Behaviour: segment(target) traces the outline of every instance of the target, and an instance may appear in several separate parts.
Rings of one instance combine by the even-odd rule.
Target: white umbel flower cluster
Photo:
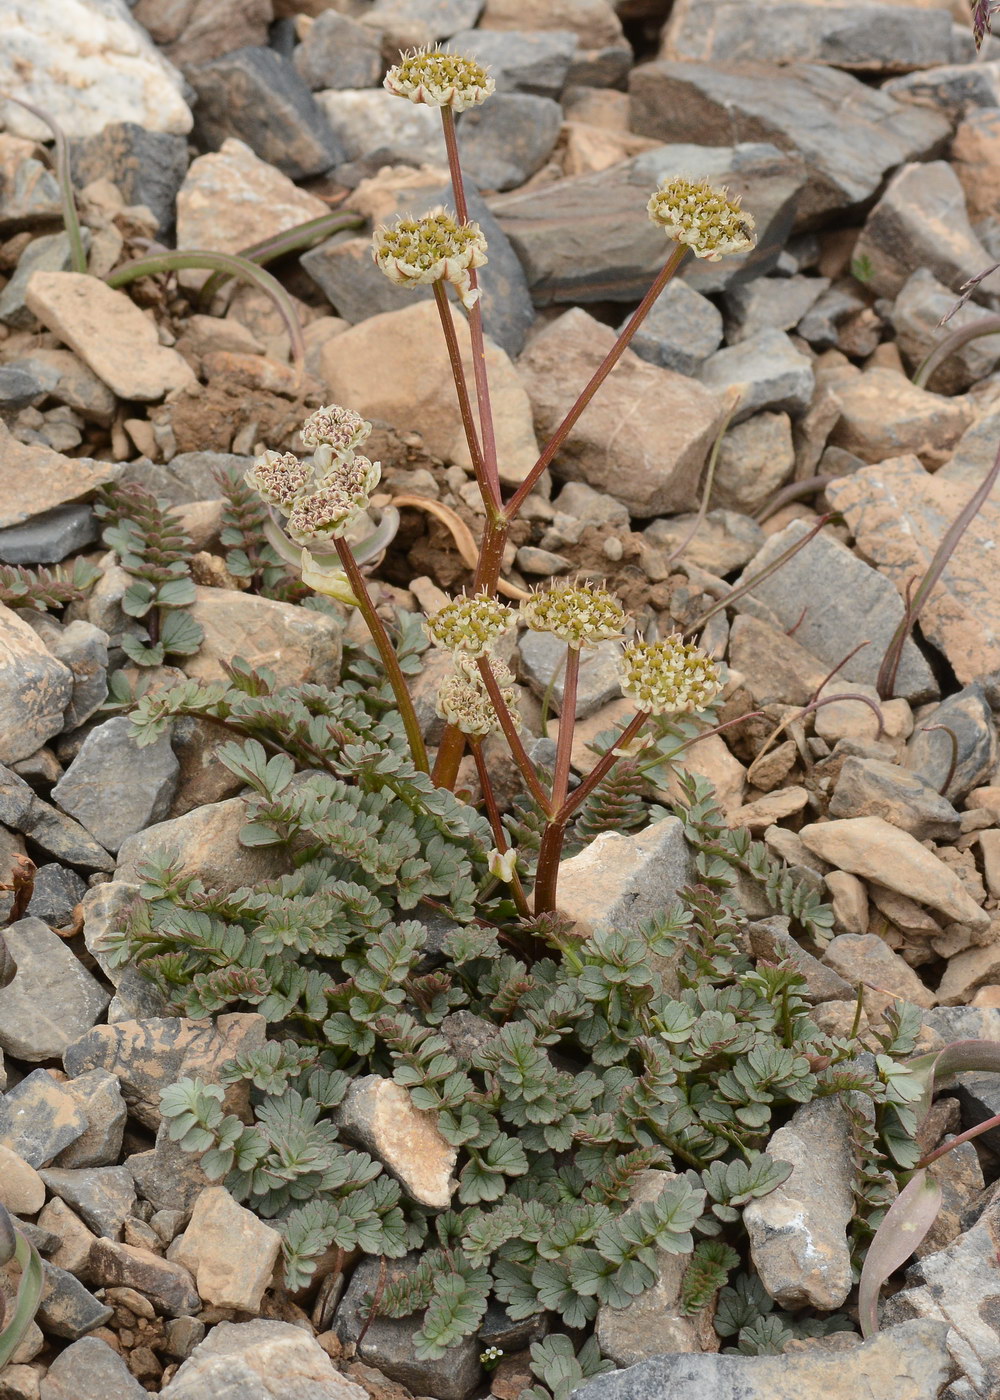
[[[456,656],[456,669],[439,687],[435,712],[443,719],[470,737],[481,739],[501,730],[500,722],[485,684],[474,662]],[[491,668],[496,679],[503,699],[516,727],[520,729],[520,718],[516,709],[516,693],[514,689],[514,677],[508,666],[498,658],[490,657]]]
[[[457,114],[485,101],[495,91],[495,82],[489,75],[487,69],[474,60],[454,53],[428,48],[402,54],[400,62],[389,69],[383,84],[391,94],[409,99],[412,103],[451,108]]]
[[[521,618],[531,630],[553,634],[574,650],[621,637],[626,621],[626,615],[619,601],[604,588],[584,583],[569,585],[558,585],[534,592],[521,603]]]
[[[478,298],[480,292],[472,287],[470,271],[487,263],[485,237],[476,223],[459,224],[442,206],[419,218],[401,218],[395,225],[377,229],[373,237],[373,256],[377,265],[394,284],[409,287],[446,280],[454,285],[464,306],[469,310]]]
[[[498,640],[516,624],[517,612],[493,596],[482,593],[471,596],[463,595],[454,599],[425,621],[425,630],[433,644],[458,656],[473,659],[488,653]]]
[[[740,208],[739,197],[730,197],[726,189],[713,187],[707,180],[695,181],[681,176],[662,180],[658,191],[653,194],[647,204],[650,220],[664,228],[670,238],[689,247],[696,256],[711,261],[719,261],[724,256],[753,249],[755,220]]]
[[[722,688],[717,669],[705,653],[694,644],[685,644],[680,634],[674,634],[657,642],[632,641],[624,647],[619,673],[622,692],[635,703],[637,709],[651,714],[696,713],[707,708]]]

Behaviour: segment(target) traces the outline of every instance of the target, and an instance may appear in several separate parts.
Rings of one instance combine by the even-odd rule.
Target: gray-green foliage
[[[802,975],[789,963],[754,963],[733,901],[734,866],[707,849],[701,882],[660,917],[635,929],[600,929],[584,943],[552,918],[526,928],[495,895],[487,869],[490,830],[476,812],[417,773],[405,753],[399,721],[379,691],[356,679],[334,693],[312,685],[276,693],[273,678],[235,663],[229,684],[184,684],[142,699],[133,714],[140,740],[152,740],[176,713],[199,714],[232,731],[219,757],[252,791],[244,840],[283,848],[295,869],[254,887],[219,895],[167,865],[149,869],[113,955],[139,964],[187,1015],[254,1007],[271,1027],[265,1047],[234,1059],[225,1078],[251,1085],[252,1123],[225,1112],[219,1088],[186,1080],[166,1091],[162,1105],[173,1136],[203,1157],[206,1170],[283,1231],[286,1279],[300,1288],[330,1247],[398,1258],[418,1250],[417,1264],[383,1291],[378,1307],[390,1316],[423,1315],[415,1341],[420,1355],[435,1358],[479,1326],[491,1295],[517,1320],[547,1311],[575,1330],[588,1327],[602,1302],[620,1308],[654,1283],[659,1250],[693,1256],[684,1298],[694,1310],[710,1298],[732,1269],[741,1241],[741,1207],[778,1186],[790,1169],[765,1152],[770,1133],[795,1105],[835,1092],[853,1097],[868,1161],[885,1137],[906,1137],[905,1026],[877,1059],[857,1060],[855,1044],[823,1035],[810,1017]],[[453,1208],[437,1214],[408,1200],[378,1162],[340,1139],[335,1112],[354,1075],[393,1078],[459,1152]],[[481,1047],[471,1055],[452,1050],[448,1016],[459,1009],[477,1016]],[[631,1207],[634,1180],[652,1167],[669,1173],[654,1200]],[[871,1163],[857,1190],[861,1220],[881,1205]],[[707,798],[693,790],[688,827],[702,833],[713,824]],[[438,920],[437,943],[428,944],[427,920]]]

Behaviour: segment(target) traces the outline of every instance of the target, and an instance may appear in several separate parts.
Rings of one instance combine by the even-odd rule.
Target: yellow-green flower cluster
[[[426,48],[402,54],[400,62],[389,69],[383,85],[391,93],[419,104],[450,108],[456,112],[461,112],[486,100],[495,91],[495,82],[489,75],[487,69],[474,60],[451,52]]]
[[[553,634],[575,650],[620,637],[626,622],[626,615],[619,601],[606,589],[588,584],[557,585],[535,593],[521,603],[521,616],[529,629]]]
[[[673,634],[665,639],[651,643],[636,640],[625,645],[620,664],[620,680],[623,694],[634,702],[639,710],[654,714],[697,712],[707,709],[721,689],[721,682],[716,668],[706,654],[693,644],[685,644],[680,634]]]
[[[433,644],[456,655],[473,659],[486,654],[500,638],[514,625],[517,616],[516,611],[493,596],[482,593],[471,596],[463,595],[452,600],[425,622],[425,629]]]
[[[331,404],[311,414],[300,432],[305,445],[314,449],[312,464],[302,463],[294,454],[266,451],[258,457],[244,478],[264,499],[287,515],[286,533],[303,547],[321,547],[346,533],[365,511],[381,474],[380,464],[353,450],[369,433],[372,427],[351,410]]]
[[[477,223],[460,224],[442,206],[419,218],[402,218],[394,226],[379,228],[373,236],[373,257],[380,269],[395,285],[410,286],[446,281],[454,285],[464,306],[471,309],[479,295],[478,289],[472,289],[470,271],[487,263],[485,238]]]
[[[442,682],[438,692],[436,714],[468,736],[481,739],[502,728],[485,684],[474,663],[456,656],[456,670]],[[516,727],[520,728],[520,718],[517,712],[513,673],[499,658],[491,657],[490,663],[504,701]]]
[[[647,208],[651,220],[665,229],[670,238],[691,248],[695,256],[716,262],[724,256],[750,250],[754,245],[754,218],[742,210],[738,197],[730,197],[727,190],[713,187],[707,180],[695,181],[681,176],[662,180],[659,189],[648,201]]]

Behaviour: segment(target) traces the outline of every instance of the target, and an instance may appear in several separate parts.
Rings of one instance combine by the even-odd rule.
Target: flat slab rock
[[[184,1363],[161,1393],[165,1400],[220,1400],[239,1397],[243,1400],[368,1400],[368,1392],[338,1371],[316,1341],[304,1329],[280,1321],[258,1320],[239,1324],[223,1322],[215,1326]]]

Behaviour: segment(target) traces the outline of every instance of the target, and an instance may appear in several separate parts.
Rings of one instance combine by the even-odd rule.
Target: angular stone
[[[26,370],[37,382],[40,390],[57,403],[68,406],[87,420],[106,426],[112,421],[116,407],[115,394],[74,354],[69,350],[38,348],[13,363],[11,367]],[[116,464],[90,462],[88,466],[117,474],[122,469]],[[67,466],[78,468],[80,459],[66,459]]]
[[[256,1320],[237,1324],[224,1321],[212,1328],[207,1338],[198,1345],[161,1392],[165,1400],[228,1400],[229,1396],[243,1400],[367,1400],[368,1393],[336,1369],[324,1351],[309,1333],[288,1322]],[[380,1318],[375,1326],[384,1325]]]
[[[845,680],[874,684],[884,651],[903,613],[903,604],[895,588],[884,577],[826,531],[819,532],[774,573],[752,587],[751,598],[769,607],[783,628],[796,628],[795,639],[828,668],[843,663],[839,675]],[[935,697],[938,688],[928,665],[911,639],[904,646],[895,692],[913,702]],[[770,538],[737,583],[753,578],[810,531],[804,522],[795,520]],[[844,657],[862,640],[872,642],[844,663]]]
[[[0,1400],[41,1400],[40,1377],[38,1370],[32,1365],[25,1363],[16,1363],[10,1362],[0,1377]],[[30,1327],[24,1336],[26,1341],[31,1335]]]
[[[330,127],[343,159],[350,162],[364,160],[365,172],[373,175],[380,165],[429,163],[439,167],[446,166],[447,158],[440,118],[435,108],[423,105],[409,104],[399,112],[400,100],[381,88],[365,87],[351,90],[333,89],[317,93],[315,100]]]
[[[909,276],[895,300],[891,317],[897,345],[910,369],[915,370],[942,338],[942,321],[948,317],[948,332],[968,329],[992,320],[992,312],[970,301],[955,311],[956,295],[927,269],[921,266]],[[992,373],[1000,362],[1000,345],[994,333],[978,337],[955,349],[932,373],[925,386],[935,393],[948,395],[961,393]]]
[[[804,412],[811,401],[815,385],[813,370],[809,359],[798,351],[784,331],[770,329],[760,331],[735,345],[719,350],[704,362],[697,373],[699,381],[720,395],[732,390],[738,394],[738,406],[732,421],[738,422],[761,410],[786,411],[794,415]]]
[[[398,288],[387,279],[371,258],[371,238],[338,235],[301,256],[301,263],[344,319],[354,324],[380,313],[408,309],[414,300],[434,299],[430,286]],[[471,219],[478,222],[489,243],[489,260],[479,273],[485,334],[510,355],[519,354],[535,316],[527,283],[518,258],[497,221],[471,181],[467,179],[467,200]],[[389,171],[359,185],[351,202],[376,225],[390,224],[399,216],[420,216],[441,205],[451,206],[450,183],[442,183],[439,173],[432,169],[394,175]],[[402,104],[387,93],[380,94],[394,104],[393,113]],[[433,109],[406,104],[414,114]],[[442,340],[438,323],[435,340]]]
[[[133,121],[110,121],[99,133],[70,143],[70,158],[74,182],[82,188],[96,179],[109,179],[120,192],[126,205],[145,205],[158,221],[158,233],[161,237],[173,227],[175,199],[188,165],[187,142],[183,136],[149,130]]]
[[[129,836],[166,817],[177,785],[179,767],[166,733],[153,744],[140,750],[131,736],[131,724],[126,716],[115,716],[91,730],[74,760],[51,792],[61,807],[90,830],[106,849],[115,853]]]
[[[623,1371],[615,1370],[587,1381],[574,1392],[574,1400],[654,1400],[683,1395],[684,1400],[784,1400],[788,1397],[822,1397],[826,1400],[854,1400],[866,1393],[876,1396],[907,1395],[914,1400],[937,1400],[953,1372],[944,1322],[919,1321],[881,1331],[864,1344],[850,1350],[827,1351],[816,1348],[774,1356],[704,1355],[681,1354],[660,1356]]]
[[[489,68],[499,93],[524,92],[551,98],[559,98],[578,47],[577,35],[568,30],[546,30],[531,32],[524,30],[507,30],[501,33],[469,28],[452,35],[449,47],[455,52],[470,56]]]
[[[186,1230],[171,1246],[168,1257],[187,1268],[194,1276],[200,1297],[210,1305],[253,1313],[259,1312],[264,1291],[268,1285],[281,1248],[281,1236],[244,1207],[238,1204],[223,1186],[213,1186],[201,1191]]]
[[[869,1014],[883,1011],[896,997],[928,1009],[936,1000],[911,967],[876,934],[859,935],[844,933],[834,938],[824,951],[823,962],[855,987],[861,982],[866,988],[864,1002]]]
[[[173,62],[179,65],[202,63],[245,45],[266,44],[268,40],[268,27],[273,17],[271,0],[247,0],[235,7],[226,0],[139,0],[134,9],[134,18],[148,30],[151,36]]]
[[[158,1312],[168,1316],[195,1315],[200,1309],[201,1303],[192,1278],[188,1270],[149,1251],[99,1237],[91,1248],[89,1270],[93,1282],[103,1286],[122,1286],[134,1288],[149,1298]]]
[[[974,1144],[968,1141],[958,1145],[930,1165],[928,1173],[942,1189],[942,1205],[936,1220],[915,1253],[919,1259],[945,1248],[956,1240],[962,1232],[962,1220],[981,1197],[985,1184],[983,1172]]]
[[[379,420],[402,432],[419,431],[426,451],[448,462],[471,467],[436,307],[431,301],[418,302],[406,309],[374,316],[336,336],[322,348],[322,368],[326,389],[333,401],[350,405],[370,420]],[[486,354],[497,439],[501,483],[514,487],[526,477],[538,456],[529,397],[514,367],[503,350],[487,338]],[[471,355],[466,322],[455,319],[467,376],[471,383]]]
[[[644,538],[656,547],[671,554],[687,539],[683,552],[685,560],[720,578],[744,567],[763,545],[765,538],[762,528],[747,516],[719,508],[709,511],[701,518],[692,513],[655,520],[643,531]],[[699,526],[693,537],[689,538],[696,521]]]
[[[903,760],[906,767],[940,791],[948,778],[946,797],[953,802],[961,801],[972,788],[987,780],[997,764],[997,739],[992,713],[981,686],[973,683],[948,698],[923,717],[908,744]]]
[[[660,913],[675,901],[680,890],[696,879],[692,852],[686,842],[680,819],[669,817],[635,834],[603,832],[582,853],[561,862],[558,889],[559,911],[575,921],[578,933],[588,937],[594,930],[607,928],[634,929],[640,921]]]
[[[88,1126],[86,1131],[69,1146],[59,1153],[54,1165],[60,1168],[106,1167],[117,1162],[121,1150],[126,1119],[126,1108],[118,1078],[104,1069],[94,1069],[68,1081],[66,1087],[82,1107],[87,1116]]]
[[[903,767],[877,759],[848,755],[843,762],[830,803],[829,812],[832,817],[843,818],[872,816],[881,818],[922,841],[927,839],[955,840],[960,832],[959,814],[931,783]]]
[[[817,1003],[851,997],[854,990],[850,983],[803,949],[789,933],[789,919],[778,914],[766,919],[752,922],[747,926],[751,950],[756,959],[771,962],[790,960],[807,980],[803,994],[807,1000]]]
[[[67,346],[76,352],[120,398],[146,401],[159,400],[170,390],[182,388],[193,382],[193,371],[176,351],[160,344],[155,325],[122,291],[113,290],[98,279],[80,273],[35,271],[29,282],[25,300],[32,313]]]
[[[855,379],[841,385],[838,390],[841,414],[829,437],[830,443],[851,452],[865,462],[879,463],[912,452],[932,466],[939,466],[973,419],[970,405],[962,399],[949,399],[921,389],[893,370],[874,366]]]
[[[121,1356],[103,1338],[83,1337],[66,1348],[53,1360],[41,1382],[40,1400],[112,1400],[144,1400],[148,1393],[131,1374]]]
[[[420,1359],[415,1351],[413,1322],[379,1316],[362,1333],[369,1310],[364,1301],[377,1284],[380,1273],[380,1261],[366,1257],[356,1268],[334,1318],[333,1329],[342,1344],[357,1343],[357,1354],[364,1363],[376,1368],[391,1380],[418,1394],[431,1394],[439,1400],[465,1400],[476,1390],[481,1378],[479,1355],[481,1348],[474,1336],[467,1336],[445,1353],[443,1358],[431,1361]],[[405,1277],[415,1266],[420,1256],[412,1255],[387,1261],[387,1280],[393,1282]]]
[[[334,617],[263,597],[215,588],[196,587],[196,598],[189,613],[203,628],[206,636],[198,653],[186,660],[186,674],[201,681],[224,679],[223,662],[239,655],[253,666],[275,669],[283,685],[293,685],[308,681],[332,687],[339,682],[341,655],[341,625]]]
[[[829,1311],[842,1306],[852,1287],[851,1252],[846,1232],[854,1213],[854,1167],[848,1118],[845,1110],[837,1099],[820,1099],[796,1109],[791,1121],[771,1135],[767,1150],[774,1159],[791,1164],[793,1170],[788,1179],[763,1198],[750,1201],[742,1215],[749,1235],[751,1259],[765,1289],[781,1306],[794,1309],[808,1305]]]
[[[271,848],[245,847],[240,843],[239,834],[247,819],[247,800],[237,797],[189,812],[183,816],[159,823],[127,839],[119,850],[116,880],[129,882],[136,879],[141,865],[149,859],[175,858],[181,868],[203,880],[208,887],[233,889],[284,873],[291,867],[290,857]]]
[[[0,990],[0,1046],[21,1059],[36,1062],[60,1057],[67,1046],[92,1027],[110,1000],[108,993],[84,967],[63,941],[37,918],[26,918],[10,926],[3,935],[19,970],[12,984]]]
[[[518,187],[539,170],[551,154],[559,134],[562,118],[561,107],[551,99],[524,93],[499,93],[488,103],[465,114],[458,128],[459,147],[464,167],[479,187],[500,191]]]
[[[969,499],[969,485],[928,474],[914,458],[905,457],[874,465],[830,484],[828,498],[835,509],[843,511],[860,548],[901,591],[910,577],[922,577],[950,522]],[[968,682],[1000,668],[1000,598],[996,591],[993,551],[1000,524],[1000,501],[989,498],[973,518],[949,558],[943,574],[921,610],[920,625],[923,634],[946,654],[960,681]]]
[[[0,1100],[0,1145],[7,1147],[34,1168],[45,1166],[61,1151],[86,1131],[87,1119],[78,1101],[65,1087],[44,1070],[38,1069],[26,1076]]]
[[[946,119],[927,110],[899,103],[845,73],[815,65],[795,64],[779,67],[761,63],[691,63],[658,61],[637,66],[630,75],[631,129],[662,139],[722,144],[745,140],[767,141],[804,159],[812,177],[798,204],[798,226],[807,226],[835,210],[852,208],[875,194],[887,172],[902,162],[928,155],[948,135]],[[830,130],[837,130],[837,142],[829,142]]]
[[[75,1341],[109,1321],[113,1315],[113,1309],[99,1300],[74,1275],[43,1259],[43,1289],[36,1316],[38,1321],[48,1333]]]
[[[776,823],[803,810],[808,805],[809,792],[799,785],[790,785],[768,793],[754,801],[733,811],[729,817],[729,825],[734,829],[745,827],[753,831],[761,832]]]
[[[42,1179],[49,1190],[71,1207],[97,1235],[111,1239],[120,1239],[125,1222],[133,1212],[136,1198],[132,1177],[124,1166],[104,1166],[76,1170],[52,1167],[42,1170]]]
[[[220,489],[218,478],[219,473],[239,478],[252,466],[252,458],[226,452],[198,451],[178,454],[167,464],[143,464],[141,472],[127,469],[121,478],[125,483],[134,479],[173,506],[218,498]]]
[[[36,270],[67,271],[72,268],[72,254],[68,235],[64,232],[35,238],[26,248],[19,259],[16,271],[0,294],[0,321],[13,328],[30,329],[37,323],[25,302],[25,295],[30,278]],[[89,231],[83,231],[84,243],[89,248]]]
[[[55,118],[67,137],[87,136],[101,131],[108,121],[134,121],[152,130],[185,135],[192,127],[192,116],[183,96],[183,80],[179,72],[161,55],[125,7],[96,0],[6,0],[5,17],[11,39],[0,56],[0,89],[14,91]],[[51,131],[40,119],[15,104],[0,107],[7,131],[45,141],[51,140]]]
[[[703,361],[720,346],[723,333],[722,316],[714,304],[680,279],[670,281],[631,340],[629,349],[651,363],[693,377]],[[618,328],[620,333],[627,322]]]
[[[855,247],[854,258],[867,258],[872,271],[866,282],[871,291],[880,296],[896,297],[912,273],[923,266],[941,282],[956,287],[969,276],[968,268],[987,269],[993,260],[974,233],[964,211],[964,195],[957,175],[945,161],[904,165],[890,181],[884,193],[869,215]],[[972,296],[978,301],[1000,284],[996,273],[979,284]]]
[[[311,90],[374,88],[382,74],[381,44],[378,35],[369,27],[334,9],[329,9],[317,16],[292,54],[292,61],[297,71]]]
[[[80,551],[98,539],[96,520],[90,508],[84,505],[66,505],[57,507],[33,518],[27,523],[0,530],[0,561],[13,564],[50,564],[60,562],[73,552]]]
[[[679,174],[725,184],[732,194],[741,196],[757,221],[755,250],[715,263],[689,258],[679,273],[685,284],[704,294],[718,291],[743,277],[763,274],[775,265],[789,233],[806,172],[801,161],[780,151],[776,145],[753,141],[710,148],[702,144],[663,145],[596,173],[577,176],[491,201],[496,217],[520,256],[535,302],[638,301],[664,262],[664,232],[649,220],[645,204],[659,181]]]
[[[82,826],[36,796],[32,801],[29,811],[22,824],[24,833],[44,851],[60,861],[94,870],[109,872],[114,869],[114,859],[90,835]]]
[[[247,45],[189,70],[187,75],[197,94],[196,129],[208,149],[218,149],[228,136],[244,141],[258,156],[295,180],[326,172],[345,157],[325,115],[291,62],[268,48]]]
[[[35,1169],[8,1146],[0,1146],[0,1201],[9,1212],[21,1216],[35,1216],[45,1204],[45,1184]]]
[[[549,692],[553,709],[561,713],[564,695],[565,644],[551,634],[528,632],[522,637],[519,645],[520,671],[531,689],[540,697]],[[620,695],[620,680],[618,668],[620,649],[615,642],[602,642],[585,651],[581,657],[575,712],[576,719],[585,719],[612,700]]]
[[[955,122],[976,106],[989,110],[1000,105],[1000,63],[985,61],[930,65],[928,71],[891,79],[883,88],[896,100],[913,103],[935,110]]]
[[[59,635],[46,642],[53,655],[70,669],[73,679],[73,691],[71,700],[64,713],[64,728],[69,730],[80,726],[94,714],[107,697],[108,636],[104,631],[81,619],[75,619],[62,627]]]
[[[353,1081],[344,1100],[336,1112],[336,1120],[345,1136],[358,1143],[384,1164],[388,1171],[399,1180],[406,1193],[420,1204],[439,1210],[448,1209],[455,1183],[451,1178],[457,1163],[457,1149],[446,1142],[439,1132],[433,1115],[416,1109],[405,1089],[390,1080],[368,1075]]]
[[[778,703],[806,705],[821,685],[829,669],[809,652],[793,637],[748,614],[740,614],[732,619],[728,656],[731,667],[742,675],[756,706]]]
[[[725,412],[721,398],[684,377],[656,367],[626,350],[587,412],[574,427],[556,459],[555,473],[562,479],[583,480],[596,489],[610,491],[634,516],[649,517],[694,508],[701,470]],[[537,430],[544,439],[550,436],[571,406],[580,388],[614,341],[614,333],[577,307],[548,325],[534,338],[517,366],[531,396]]]
[[[877,816],[867,816],[806,825],[799,833],[807,848],[836,867],[875,881],[942,913],[949,919],[976,929],[986,929],[990,922],[989,915],[970,897],[956,874],[911,835]]]
[[[1000,110],[993,107],[970,110],[958,125],[950,150],[950,161],[964,191],[967,214],[975,230],[983,220],[991,219],[995,211],[998,191],[996,155],[997,143],[1000,138]]]
[[[176,1142],[170,1139],[168,1125],[161,1122],[154,1149],[127,1157],[125,1163],[135,1182],[137,1191],[157,1211],[164,1210],[178,1212],[185,1220],[189,1215],[200,1193],[211,1185],[196,1155],[187,1152]]]
[[[953,1365],[972,1388],[964,1393],[971,1396],[988,1394],[1000,1369],[1000,1327],[996,1321],[1000,1302],[995,1262],[1000,1232],[1000,1203],[995,1198],[973,1226],[946,1248],[917,1261],[906,1272],[907,1285],[882,1306],[883,1325],[906,1324],[909,1319],[920,1319],[924,1326],[936,1324],[948,1327],[947,1346]]]
[[[383,48],[389,51],[437,44],[462,30],[470,29],[476,22],[483,7],[483,0],[376,0],[364,16],[364,24],[382,35]]]
[[[726,334],[728,343],[736,344],[766,329],[789,331],[794,329],[816,301],[830,286],[829,278],[795,275],[790,277],[771,276],[736,285],[726,293],[724,302],[727,316]]]
[[[177,245],[179,249],[196,248],[232,253],[329,212],[324,202],[296,186],[288,176],[256,155],[245,142],[229,136],[217,150],[201,155],[191,162],[177,196]],[[166,470],[174,474],[179,470],[176,457]],[[207,496],[216,495],[219,489],[214,483]],[[201,282],[208,274],[193,274]],[[180,503],[171,496],[171,504]]]
[[[12,437],[7,428],[0,422],[0,528],[21,523],[57,505],[77,500],[100,486],[116,479],[121,473],[117,464],[81,458],[71,460],[41,444],[22,444]]]
[[[29,624],[8,607],[0,606],[0,762],[11,763],[27,757],[63,729],[63,714],[73,693],[71,672],[49,652]]]
[[[896,4],[860,4],[828,6],[805,3],[763,3],[750,8],[730,0],[715,5],[708,0],[684,0],[674,7],[661,41],[661,58],[702,62],[760,61],[779,64],[802,63],[823,64],[853,72],[884,75],[934,67],[950,49],[952,19],[946,9],[908,7],[906,23],[902,25]]]

